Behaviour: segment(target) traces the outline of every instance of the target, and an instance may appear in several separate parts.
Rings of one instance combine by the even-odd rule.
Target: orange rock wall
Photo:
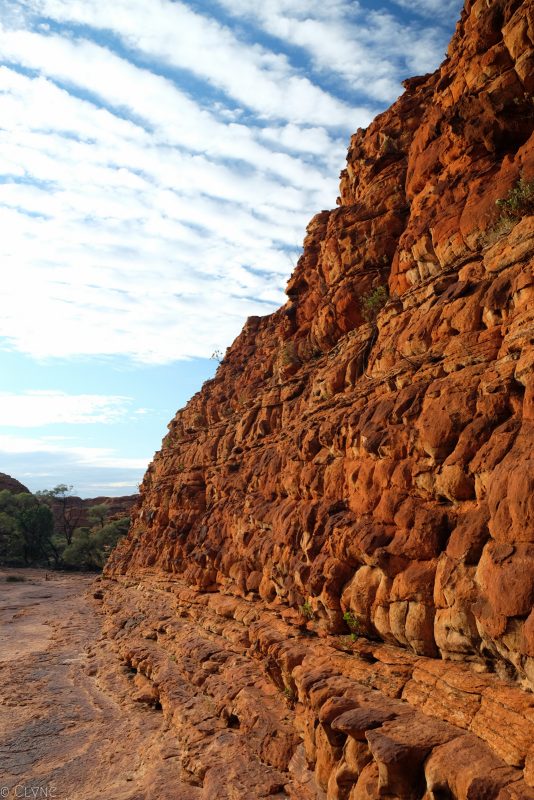
[[[354,615],[362,633],[420,655],[464,662],[534,687],[534,354],[533,216],[525,216],[501,236],[494,230],[500,213],[495,200],[506,197],[519,178],[534,180],[533,96],[534,28],[532,0],[468,0],[443,65],[434,74],[406,81],[406,91],[390,109],[352,137],[336,210],[320,212],[309,224],[302,255],[287,287],[288,303],[271,316],[249,319],[212,379],[176,416],[146,475],[129,537],[113,556],[107,575],[174,574],[196,589],[228,593],[282,606],[297,618],[300,605],[310,604],[316,633],[348,632],[344,612]],[[375,320],[365,320],[363,296],[385,284],[390,298]]]

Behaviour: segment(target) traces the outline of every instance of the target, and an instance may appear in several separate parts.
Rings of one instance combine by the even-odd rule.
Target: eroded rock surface
[[[140,800],[146,798],[195,800],[199,795],[181,777],[176,736],[153,703],[137,703],[132,688],[134,676],[129,666],[123,662],[113,641],[102,637],[100,601],[92,598],[94,575],[46,573],[42,570],[22,570],[16,573],[23,581],[10,583],[5,579],[15,571],[0,570],[0,667],[2,678],[0,690],[0,795],[9,798],[54,798],[58,800],[91,800],[96,797],[117,800]]]
[[[100,590],[106,614],[105,639],[134,674],[131,698],[142,704],[161,707],[165,725],[176,736],[176,772],[195,789],[198,800],[280,798],[299,800],[336,800],[360,798],[463,798],[534,799],[533,767],[534,696],[488,673],[477,674],[467,665],[423,657],[403,649],[357,636],[314,636],[315,618],[296,625],[285,609],[253,599],[191,589],[179,580],[152,577],[133,582],[128,577],[103,582]]]
[[[162,584],[172,600],[169,620],[139,655],[137,626],[111,631],[136,668],[153,682],[164,706],[183,735],[191,737],[191,760],[184,764],[205,797],[262,797],[258,789],[293,797],[531,798],[534,774],[532,689],[534,685],[534,347],[534,229],[531,205],[504,226],[499,204],[520,181],[534,182],[533,96],[534,28],[532,0],[468,1],[443,65],[434,74],[406,81],[406,91],[390,109],[352,137],[336,210],[320,212],[308,225],[303,254],[287,287],[288,303],[270,317],[250,318],[215,375],[176,417],[143,482],[130,533],[107,567],[110,618],[130,618],[130,605],[145,597],[147,625]],[[357,632],[356,653],[340,654],[329,642],[352,629]],[[253,622],[268,614],[274,639],[264,644]],[[175,663],[157,648],[171,626]],[[287,688],[287,712],[275,687]],[[234,772],[222,769],[230,754]],[[240,720],[239,735],[227,721]]]

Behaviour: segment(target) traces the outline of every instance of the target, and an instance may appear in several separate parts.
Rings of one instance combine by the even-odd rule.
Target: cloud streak
[[[66,424],[70,425],[103,423],[107,424],[117,422],[129,412],[131,401],[129,397],[86,394],[70,395],[61,391],[34,390],[21,393],[0,392],[0,427],[33,428],[51,425]]]
[[[121,457],[111,448],[76,446],[71,446],[38,437],[34,438],[0,434],[0,453],[24,455],[33,454],[59,455],[63,457],[69,457],[80,466],[89,466],[93,468],[108,469],[145,470],[150,458]]]
[[[376,111],[399,92],[399,82],[410,66],[433,67],[440,30],[394,14],[390,6],[367,12],[357,3],[339,0],[326,4],[311,0],[305,7],[289,0],[268,0],[253,11],[250,0],[220,0],[202,14],[187,2],[128,0],[0,0],[0,119],[0,219],[4,301],[0,310],[0,338],[5,346],[39,358],[120,355],[151,365],[208,355],[230,344],[247,316],[268,313],[283,301],[283,286],[296,259],[307,221],[317,210],[333,206],[349,132],[368,123]]]
[[[156,65],[163,64],[188,71],[224,93],[228,98],[266,118],[285,119],[300,123],[352,127],[355,109],[339,98],[331,95],[291,66],[286,54],[269,50],[257,43],[245,43],[229,28],[213,18],[197,13],[185,3],[177,1],[155,0],[149,4],[142,0],[116,0],[112,3],[105,3],[100,0],[39,0],[33,5],[40,13],[51,17],[58,22],[76,23],[110,31],[129,47],[155,60]]]
[[[399,93],[399,73],[403,71],[424,71],[434,68],[440,45],[439,30],[424,27],[413,21],[400,20],[385,8],[369,9],[356,2],[340,0],[327,4],[313,0],[304,5],[287,0],[265,0],[259,5],[252,0],[218,0],[219,5],[232,15],[243,18],[281,41],[300,48],[307,54],[316,70],[342,79],[350,92],[357,90],[372,101],[391,102]]]
[[[123,457],[113,448],[76,445],[49,437],[22,436],[10,434],[0,434],[0,457],[3,467],[28,486],[31,491],[48,488],[64,482],[66,477],[69,483],[74,485],[75,492],[85,497],[99,495],[111,496],[135,493],[139,482],[149,463],[150,457]]]

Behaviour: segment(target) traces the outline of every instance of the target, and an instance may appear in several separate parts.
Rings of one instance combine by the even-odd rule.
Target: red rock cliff
[[[178,610],[193,627],[161,623],[151,640],[171,648],[183,680],[211,703],[216,694],[204,682],[216,672],[220,683],[213,718],[238,721],[250,752],[242,766],[242,793],[220,766],[215,791],[204,766],[197,775],[198,797],[220,797],[435,798],[534,798],[534,702],[526,690],[534,688],[534,300],[534,138],[534,5],[531,0],[468,0],[443,65],[434,74],[408,80],[399,101],[351,140],[336,210],[320,212],[308,225],[303,254],[287,287],[288,303],[270,317],[250,318],[210,382],[177,414],[145,477],[130,534],[108,563],[113,616],[134,603],[131,578],[149,595],[160,586]],[[159,675],[142,633],[111,626],[124,655],[151,680],[171,715],[178,712],[172,681]],[[231,653],[254,673],[259,695],[251,699],[237,667],[223,675]],[[259,702],[264,710],[260,742],[255,742],[251,714]],[[268,686],[285,687],[288,710],[281,715]],[[269,794],[259,790],[265,764],[278,775]],[[260,779],[246,772],[256,757]],[[226,658],[213,661],[214,641]]]

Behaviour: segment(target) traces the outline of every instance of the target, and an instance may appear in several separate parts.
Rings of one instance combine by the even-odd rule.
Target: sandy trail
[[[127,668],[121,665],[111,643],[101,635],[101,612],[92,597],[93,577],[52,573],[36,570],[0,571],[0,797],[43,797],[59,800],[88,800],[96,797],[117,800],[143,800],[151,798],[188,800],[197,796],[195,788],[181,784],[176,742],[160,711],[132,701]],[[6,582],[8,573],[24,575],[24,582]]]

